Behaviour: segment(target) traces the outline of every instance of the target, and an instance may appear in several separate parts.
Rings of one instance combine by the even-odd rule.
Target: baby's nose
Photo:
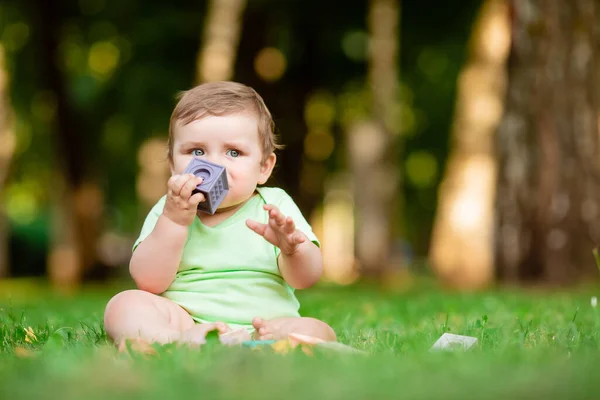
[[[224,158],[219,155],[207,155],[206,159],[211,162],[217,164],[225,166],[224,165]]]

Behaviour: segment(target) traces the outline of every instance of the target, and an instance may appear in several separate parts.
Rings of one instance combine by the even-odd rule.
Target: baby
[[[118,345],[128,339],[151,343],[179,342],[193,344],[202,344],[208,331],[217,330],[221,334],[245,327],[249,338],[264,340],[285,338],[291,333],[303,334],[334,342],[337,337],[330,326],[319,320],[300,316],[294,290],[308,288],[318,281],[322,273],[322,259],[318,240],[291,197],[281,189],[257,186],[266,183],[276,163],[275,151],[278,147],[273,130],[274,124],[270,113],[260,96],[251,87],[231,82],[215,82],[201,85],[183,93],[171,116],[168,151],[171,174],[167,187],[167,194],[152,208],[143,225],[140,236],[134,244],[129,272],[140,290],[128,290],[115,295],[106,306],[104,321],[106,333]],[[182,174],[194,156],[225,166],[229,185],[229,192],[213,215],[198,212],[197,205],[204,200],[204,194],[192,192],[202,180],[190,174]]]

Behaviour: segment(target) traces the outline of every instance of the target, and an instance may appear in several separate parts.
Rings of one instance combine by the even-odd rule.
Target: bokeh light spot
[[[273,82],[279,80],[283,75],[287,66],[286,59],[282,52],[278,48],[268,47],[262,49],[257,55],[254,62],[254,67],[259,77],[268,82]]]
[[[103,41],[94,43],[90,49],[89,54],[88,63],[91,70],[98,78],[105,79],[109,78],[117,67],[120,56],[120,50],[112,42]]]
[[[335,117],[335,98],[330,94],[326,92],[318,92],[310,97],[306,104],[304,115],[306,122],[309,127],[327,127],[334,123]]]
[[[345,33],[342,39],[342,49],[345,55],[350,59],[354,61],[361,62],[366,60],[368,56],[368,34],[363,31],[352,31]]]
[[[335,145],[335,141],[333,135],[328,131],[315,130],[308,133],[304,141],[304,150],[307,157],[315,161],[322,161],[327,159],[333,152]]]
[[[5,195],[5,210],[7,215],[15,224],[24,225],[31,223],[36,218],[39,209],[39,205],[34,192],[29,185],[22,183],[14,183],[7,188]]]
[[[408,180],[415,186],[421,188],[427,188],[432,187],[437,176],[438,164],[436,158],[431,153],[424,151],[416,151],[409,154],[406,161],[406,172]]]
[[[4,33],[2,35],[2,41],[4,46],[8,52],[13,52],[18,50],[22,48],[27,42],[29,38],[30,34],[30,29],[28,25],[23,22],[17,22],[12,24],[7,25],[4,29]]]

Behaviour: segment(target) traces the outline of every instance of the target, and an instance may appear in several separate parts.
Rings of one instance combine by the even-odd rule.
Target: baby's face
[[[229,187],[229,192],[218,208],[224,208],[238,204],[249,198],[255,191],[257,184],[264,184],[269,177],[275,162],[275,155],[271,154],[266,162],[261,163],[263,157],[258,130],[257,118],[252,113],[242,113],[223,116],[211,116],[194,121],[186,125],[177,122],[173,128],[173,160],[171,168],[171,174],[182,174],[193,157],[200,158],[222,165],[226,168]]]

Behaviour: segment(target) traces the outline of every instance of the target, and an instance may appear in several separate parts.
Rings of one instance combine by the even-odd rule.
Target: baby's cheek
[[[244,183],[244,182],[247,178],[246,174],[242,171],[241,171],[236,168],[235,170],[228,170],[228,178],[230,181],[234,181],[238,183]]]
[[[178,158],[174,160],[174,173],[177,174],[182,174],[191,160],[191,157],[178,157]]]

